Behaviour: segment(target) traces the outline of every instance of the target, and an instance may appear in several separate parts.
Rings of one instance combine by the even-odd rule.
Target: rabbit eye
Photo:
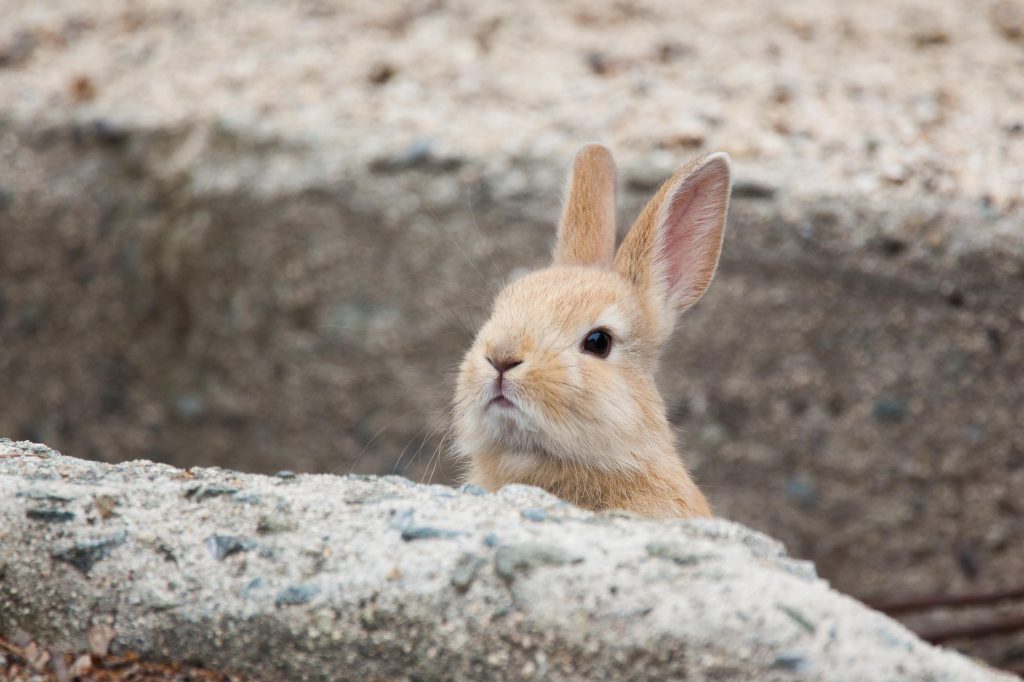
[[[582,348],[583,351],[597,356],[603,358],[607,357],[611,349],[612,343],[611,336],[604,330],[600,329],[596,329],[589,332],[583,341]]]

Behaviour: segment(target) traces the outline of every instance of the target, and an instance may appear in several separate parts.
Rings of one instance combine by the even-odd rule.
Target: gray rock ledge
[[[537,489],[511,486],[491,495],[477,489],[416,485],[402,478],[313,475],[259,476],[212,468],[184,470],[144,461],[110,465],[65,457],[41,445],[0,439],[0,632],[22,629],[50,645],[81,647],[90,625],[108,624],[117,632],[113,647],[273,679],[472,679],[961,680],[1010,679],[952,652],[928,646],[896,622],[829,588],[807,563],[790,559],[778,542],[731,522],[653,522],[618,513],[594,514],[576,509]]]

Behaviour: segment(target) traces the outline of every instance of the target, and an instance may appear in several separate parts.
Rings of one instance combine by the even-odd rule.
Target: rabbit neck
[[[631,454],[638,466],[617,471],[606,471],[544,455],[494,452],[477,453],[473,456],[470,481],[492,491],[509,484],[521,484],[537,486],[575,505],[594,511],[620,509],[655,518],[690,517],[706,517],[711,515],[710,505],[673,449],[669,451]]]

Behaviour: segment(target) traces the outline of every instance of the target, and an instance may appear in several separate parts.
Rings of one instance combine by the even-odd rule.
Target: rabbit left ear
[[[592,143],[584,146],[577,152],[570,177],[568,194],[558,229],[557,241],[554,251],[554,262],[558,265],[574,265],[610,267],[614,253],[615,234],[616,168],[610,151],[601,145]]]
[[[715,153],[704,157],[677,172],[648,204],[622,243],[615,261],[615,269],[642,290],[652,292],[660,301],[669,318],[693,305],[702,297],[713,277],[718,263],[726,220],[731,185],[729,157],[723,153]]]

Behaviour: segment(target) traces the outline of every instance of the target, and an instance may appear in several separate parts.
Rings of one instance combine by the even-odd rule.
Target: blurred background
[[[0,0],[0,435],[46,443],[72,456],[110,461],[144,458],[185,466],[215,465],[253,471],[397,473],[421,481],[452,483],[459,473],[446,453],[446,413],[455,367],[501,283],[514,271],[546,263],[571,155],[589,139],[608,143],[620,160],[620,232],[674,167],[703,152],[723,149],[733,156],[736,180],[722,267],[705,300],[683,319],[664,359],[660,382],[690,463],[719,514],[771,533],[842,590],[866,599],[1024,588],[1024,0],[815,2],[634,0],[506,3],[488,0],[230,2]],[[985,610],[935,610],[906,620],[922,633],[1021,616],[1019,601]],[[948,642],[1001,666],[1024,668],[1024,637],[1020,633]]]

